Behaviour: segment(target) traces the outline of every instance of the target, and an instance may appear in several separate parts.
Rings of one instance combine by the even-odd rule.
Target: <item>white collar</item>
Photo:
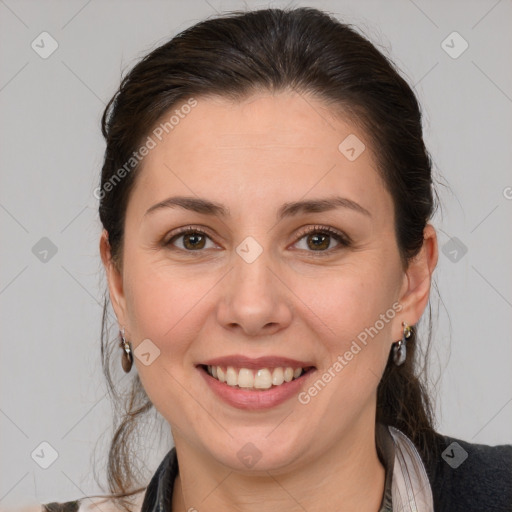
[[[387,426],[392,437],[395,447],[395,454],[393,470],[392,489],[393,511],[410,512],[433,512],[433,498],[430,483],[422,460],[415,446],[409,438],[399,430],[391,426]]]

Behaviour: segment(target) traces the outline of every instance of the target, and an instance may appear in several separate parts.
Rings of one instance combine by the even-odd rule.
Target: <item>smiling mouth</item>
[[[303,377],[315,369],[313,366],[303,367],[286,367],[264,368],[259,369],[239,368],[231,366],[223,366],[199,365],[199,367],[211,377],[218,381],[236,389],[251,391],[264,391],[269,389],[276,388]]]

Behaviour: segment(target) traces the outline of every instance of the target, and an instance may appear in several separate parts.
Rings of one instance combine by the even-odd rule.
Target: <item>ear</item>
[[[405,274],[399,300],[403,308],[400,312],[400,323],[404,321],[411,325],[416,324],[420,319],[427,305],[430,292],[432,274],[437,264],[438,258],[438,248],[436,231],[431,224],[427,224],[424,230],[424,238],[423,245],[420,251],[410,262]],[[403,328],[401,324],[398,328],[400,332],[395,332],[395,340],[401,339]]]
[[[100,240],[100,254],[105,270],[108,282],[109,292],[111,302],[120,326],[125,326],[127,317],[126,314],[126,303],[124,293],[122,274],[112,257],[111,248],[108,237],[108,232],[103,230]]]

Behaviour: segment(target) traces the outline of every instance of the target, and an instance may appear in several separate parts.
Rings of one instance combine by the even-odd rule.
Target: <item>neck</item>
[[[275,473],[268,471],[264,475],[252,476],[238,473],[220,464],[204,463],[204,457],[179,438],[175,438],[180,473],[174,484],[172,511],[179,512],[207,510],[213,512],[232,510],[243,512],[262,512],[278,510],[282,512],[302,510],[317,512],[328,510],[377,512],[381,504],[385,482],[385,469],[378,458],[375,442],[375,425],[370,429],[357,432],[327,450],[312,461],[293,471]]]

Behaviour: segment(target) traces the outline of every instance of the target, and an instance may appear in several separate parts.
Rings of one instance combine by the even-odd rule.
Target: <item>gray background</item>
[[[97,185],[104,146],[98,126],[102,109],[117,87],[123,70],[156,46],[196,21],[224,10],[263,7],[269,3],[210,0],[164,1],[71,1],[65,2],[0,0],[1,77],[0,84],[1,154],[0,220],[2,231],[0,283],[1,326],[1,408],[0,507],[75,499],[100,490],[93,481],[91,457],[100,434],[107,432],[97,449],[100,476],[109,435],[111,410],[100,370],[99,337],[102,292],[105,286],[97,248],[100,229],[93,190]],[[442,300],[432,296],[435,323],[432,374],[440,378],[437,390],[438,431],[473,442],[490,444],[511,443],[512,407],[512,320],[512,238],[509,233],[512,208],[512,58],[512,1],[365,1],[271,2],[273,6],[308,5],[326,9],[354,24],[395,61],[419,96],[425,115],[425,136],[437,169],[450,188],[440,188],[444,211],[434,219],[441,251],[436,277]],[[41,468],[30,455],[44,440],[58,452],[58,459],[47,469]],[[147,433],[148,446],[142,450],[151,474],[169,446],[152,442],[154,436]],[[470,46],[456,59],[447,54],[441,43],[456,30]],[[46,30],[60,46],[45,60],[30,45]],[[58,252],[41,253],[49,242],[39,242],[44,236],[51,240]],[[461,40],[448,41],[454,52],[463,48]]]

